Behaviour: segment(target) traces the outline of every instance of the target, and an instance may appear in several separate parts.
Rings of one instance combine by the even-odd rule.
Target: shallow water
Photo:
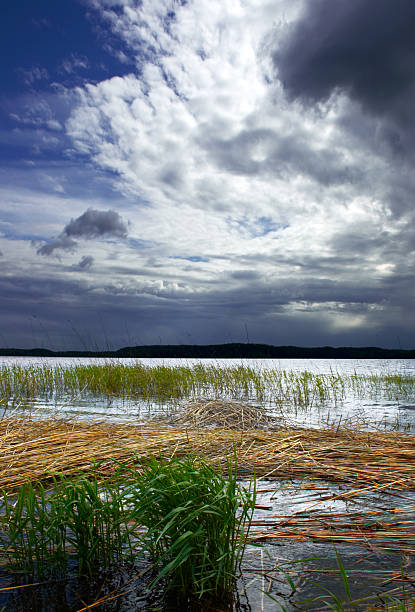
[[[347,570],[351,570],[350,587],[354,598],[389,589],[392,585],[369,584],[377,571],[394,569],[399,573],[402,563],[408,571],[414,572],[413,560],[379,550],[350,545],[305,541],[270,541],[260,548],[249,546],[244,561],[244,572],[238,588],[241,596],[239,611],[270,612],[280,609],[278,602],[287,610],[306,609],[303,600],[324,595],[323,586],[342,598],[345,594],[341,576],[320,571],[338,568],[336,554],[337,550]],[[348,424],[370,429],[415,431],[415,389],[408,387],[391,395],[387,389],[376,388],[376,393],[369,385],[366,391],[357,393],[347,387],[344,397],[337,401],[315,402],[304,409],[287,404],[281,405],[268,400],[260,405],[283,424],[316,427],[327,425]],[[256,509],[255,521],[273,519],[305,510],[329,513],[365,511],[408,506],[411,519],[415,514],[415,492],[394,492],[362,495],[350,501],[328,499],[347,489],[324,483],[317,485],[305,482],[279,483],[260,480],[258,484],[260,492],[257,503],[269,509]],[[30,413],[40,417],[52,414],[78,419],[130,423],[154,417],[169,419],[183,409],[186,400],[166,402],[139,400],[135,398],[95,397],[85,392],[75,396],[39,397],[8,409],[18,414]],[[307,371],[319,374],[339,373],[343,376],[395,373],[415,376],[415,360],[205,360],[140,359],[144,365],[191,366],[200,363],[226,367],[242,365],[260,369],[273,368],[298,372]],[[56,590],[56,586],[29,587],[25,592],[0,593],[0,605],[13,612],[24,610],[79,610],[82,606],[81,599],[91,604],[105,582],[107,591],[116,586],[102,576],[102,582],[82,586],[75,581]],[[134,591],[98,609],[126,611],[156,609],[161,600],[152,602],[142,594],[143,581],[139,581]],[[0,358],[0,367],[16,363],[21,366],[32,365],[67,366],[95,363],[107,363],[114,360],[90,358]],[[4,572],[0,577],[0,588],[10,586],[14,580]],[[129,365],[138,360],[126,359],[119,362]],[[293,593],[289,581],[297,589]],[[326,592],[326,601],[333,601]],[[265,528],[253,525],[253,530]]]
[[[253,396],[242,399],[261,405],[283,424],[312,427],[346,424],[372,429],[415,431],[415,387],[383,389],[379,386],[368,385],[363,392],[346,385],[344,395],[335,401],[320,401],[316,398],[307,406],[297,407],[288,401],[282,404],[269,397],[260,403]],[[120,423],[135,423],[143,419],[169,417],[186,404],[186,400],[145,400],[135,397],[95,396],[85,391],[74,396],[64,395],[52,397],[38,397],[19,403],[15,406],[16,414],[29,411],[40,416],[57,413],[61,416],[98,421],[107,420]],[[138,361],[146,366],[192,366],[202,363],[226,368],[241,365],[259,370],[274,369],[297,373],[305,371],[323,375],[339,374],[345,379],[358,375],[379,375],[388,374],[415,375],[415,360],[349,360],[315,359],[216,360],[210,359],[199,360],[191,359],[142,359]],[[20,358],[0,357],[0,367],[15,364],[22,366],[45,365],[51,367],[69,367],[77,365],[114,363],[128,365],[138,362],[133,359],[118,360],[99,358],[54,358],[24,357]],[[211,396],[207,390],[206,397],[218,399],[217,395]],[[223,395],[222,399],[237,399]]]

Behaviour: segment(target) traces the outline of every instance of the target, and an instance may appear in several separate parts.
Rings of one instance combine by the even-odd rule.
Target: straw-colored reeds
[[[306,511],[287,516],[269,517],[264,520],[257,520],[252,523],[253,527],[249,538],[256,541],[261,540],[289,540],[338,543],[360,545],[375,550],[382,550],[386,552],[398,552],[402,554],[411,555],[415,554],[415,530],[414,507],[403,507],[401,508],[390,508],[382,510],[354,512],[312,512]]]
[[[344,500],[392,490],[415,490],[415,435],[401,433],[361,431],[339,426],[325,429],[311,429],[280,427],[273,429],[234,429],[221,427],[209,428],[159,425],[149,422],[134,426],[105,423],[91,423],[51,419],[3,418],[0,422],[0,489],[12,491],[27,481],[46,480],[59,473],[68,475],[90,470],[93,461],[97,462],[97,470],[104,477],[111,474],[115,466],[113,459],[124,461],[135,461],[149,456],[182,457],[191,454],[203,457],[214,465],[226,466],[227,458],[237,455],[238,474],[241,478],[255,473],[257,477],[273,479],[303,479],[347,485],[342,492],[332,495],[331,500]],[[359,545],[370,549],[415,556],[415,531],[414,508],[408,504],[404,507],[356,512],[321,510],[314,501],[306,508],[287,516],[267,514],[266,518],[254,517],[250,539],[268,542],[308,541]]]
[[[345,483],[351,486],[363,486],[402,489],[415,489],[415,440],[413,435],[399,433],[359,431],[340,427],[324,429],[281,428],[270,430],[249,429],[241,431],[223,428],[201,429],[143,424],[135,426],[101,423],[67,422],[54,419],[34,420],[18,418],[0,420],[0,488],[11,489],[28,480],[47,478],[59,472],[68,473],[89,469],[92,460],[104,462],[101,468],[104,473],[108,466],[104,461],[114,458],[126,460],[135,453],[138,458],[159,455],[164,457],[183,456],[190,452],[204,457],[216,464],[237,452],[239,476],[255,475],[276,478],[304,478]]]
[[[219,400],[210,400],[198,399],[189,402],[179,416],[172,419],[173,424],[188,426],[198,430],[201,427],[219,427],[229,429],[242,430],[269,427],[272,423],[272,418],[262,406],[257,406],[245,403]]]

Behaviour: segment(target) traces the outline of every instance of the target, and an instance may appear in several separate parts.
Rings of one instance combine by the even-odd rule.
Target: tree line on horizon
[[[335,347],[327,346],[317,347],[275,346],[266,344],[244,343],[228,343],[224,344],[198,345],[153,345],[124,347],[117,350],[100,351],[96,350],[74,350],[58,351],[42,348],[23,349],[11,348],[0,348],[0,356],[75,357],[102,357],[125,358],[249,358],[253,359],[280,358],[323,358],[364,359],[401,358],[406,359],[415,358],[415,349],[389,349],[378,347]]]

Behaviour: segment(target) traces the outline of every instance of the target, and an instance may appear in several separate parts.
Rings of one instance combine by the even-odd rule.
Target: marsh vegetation
[[[415,401],[415,375],[397,372],[355,373],[343,374],[334,370],[324,374],[308,371],[293,371],[276,368],[243,364],[226,366],[209,363],[176,366],[160,365],[149,366],[139,362],[124,364],[119,361],[108,360],[106,364],[82,364],[74,362],[70,365],[21,365],[14,363],[0,368],[0,396],[3,409],[29,406],[41,400],[42,409],[48,406],[72,405],[73,398],[84,403],[85,413],[90,413],[87,407],[88,403],[100,402],[124,407],[129,414],[133,413],[134,406],[149,407],[165,413],[191,399],[206,399],[251,402],[284,415],[297,417],[302,414],[326,410],[328,421],[331,411],[358,403],[371,402],[403,404]],[[110,418],[104,409],[103,416]]]
[[[283,417],[291,406],[291,416],[342,404],[346,398],[381,398],[410,405],[414,398],[414,376],[396,373],[354,374],[297,372],[240,365],[228,367],[205,364],[174,367],[110,362],[105,365],[76,365],[65,367],[8,365],[0,370],[3,416],[0,422],[0,487],[3,491],[0,518],[2,564],[12,576],[68,587],[68,581],[76,580],[77,589],[86,576],[97,592],[83,595],[89,602],[82,609],[98,605],[107,610],[157,609],[224,610],[264,609],[411,610],[414,602],[413,556],[415,552],[415,451],[413,434],[399,423],[391,431],[336,419],[310,429]],[[27,412],[25,401],[41,395],[56,399],[83,394],[87,397],[119,398],[130,406],[135,402],[157,402],[164,407],[164,416],[125,424],[74,418],[58,412],[47,414]],[[18,610],[25,596],[5,591],[9,609]],[[81,604],[72,598],[71,603],[60,603],[56,609],[81,610]],[[319,546],[325,546],[325,566],[316,560]],[[37,586],[37,594],[40,603],[46,586]],[[35,609],[54,609],[49,600]],[[249,604],[242,601],[245,592],[252,595]],[[99,575],[107,587],[96,586]],[[128,599],[135,592],[135,604]],[[103,579],[109,572],[112,582]]]

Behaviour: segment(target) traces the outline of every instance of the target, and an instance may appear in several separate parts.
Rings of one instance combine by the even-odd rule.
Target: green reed
[[[47,365],[23,367],[16,365],[0,368],[0,399],[11,404],[27,398],[44,397],[59,400],[60,397],[85,393],[96,396],[113,396],[166,403],[197,396],[266,402],[301,409],[326,403],[342,401],[348,392],[360,397],[379,395],[392,399],[415,397],[415,376],[386,373],[375,375],[343,375],[339,373],[319,374],[306,371],[301,372],[287,371],[270,368],[258,368],[242,365],[227,367],[216,364],[200,364],[169,367],[165,365],[148,366],[138,361],[124,366],[121,361],[109,361],[105,364],[73,365],[68,367]]]
[[[49,491],[42,483],[28,483],[22,486],[14,497],[10,499],[5,492],[0,516],[0,542],[9,567],[37,577],[65,572],[70,558],[77,559],[79,574],[91,575],[97,567],[106,567],[133,553],[131,531],[125,497],[119,481],[100,483],[93,473],[88,476],[84,475],[74,478],[63,476],[54,479],[53,486]]]
[[[153,586],[165,578],[167,591],[175,597],[176,601],[184,603],[209,598],[220,601],[222,605],[231,606],[236,581],[246,544],[255,504],[256,492],[254,480],[248,490],[238,484],[235,471],[229,461],[226,478],[201,459],[189,457],[181,460],[173,460],[168,463],[154,459],[148,462],[129,490],[129,497],[133,505],[135,519],[148,529],[143,544],[159,571],[153,582]]]
[[[36,579],[64,577],[77,566],[78,574],[91,576],[105,568],[114,567],[122,563],[149,557],[158,574],[147,588],[154,588],[162,579],[166,591],[178,602],[212,599],[231,606],[237,577],[244,552],[254,509],[256,496],[255,479],[247,490],[237,482],[236,471],[229,461],[226,475],[216,471],[202,459],[189,457],[179,460],[164,461],[153,458],[146,463],[114,462],[115,472],[110,478],[100,483],[94,465],[89,473],[71,477],[61,475],[53,479],[50,488],[39,482],[24,484],[12,498],[4,493],[0,511],[0,548],[8,569],[29,575]]]

